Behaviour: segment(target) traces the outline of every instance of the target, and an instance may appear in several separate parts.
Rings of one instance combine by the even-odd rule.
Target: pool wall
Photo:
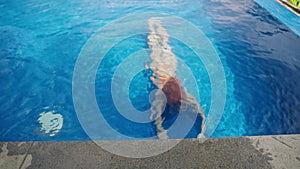
[[[274,16],[287,26],[294,32],[299,36],[300,36],[300,17],[286,8],[278,2],[275,0],[253,0],[268,11]]]

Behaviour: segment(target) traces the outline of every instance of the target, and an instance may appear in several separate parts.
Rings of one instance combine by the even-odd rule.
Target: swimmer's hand
[[[164,140],[168,139],[167,131],[166,130],[162,132],[161,131],[158,135],[158,138]]]
[[[198,134],[197,138],[205,138],[205,137],[204,133],[199,133],[201,134]]]

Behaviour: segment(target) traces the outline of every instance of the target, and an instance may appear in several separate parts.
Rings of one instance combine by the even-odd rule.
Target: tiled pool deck
[[[93,141],[80,142],[0,142],[0,168],[7,169],[14,168],[53,168],[57,169],[61,168],[65,169],[70,168],[280,168],[295,169],[300,168],[300,135],[278,135],[276,136],[242,137],[235,138],[213,139],[208,139],[202,143],[195,139],[189,139],[181,141],[178,145],[166,152],[156,156],[142,159],[132,159],[118,156],[110,153],[97,146]],[[118,144],[125,141],[111,141],[109,142]],[[158,142],[161,140],[145,141],[148,142]],[[177,140],[168,140],[170,143]]]

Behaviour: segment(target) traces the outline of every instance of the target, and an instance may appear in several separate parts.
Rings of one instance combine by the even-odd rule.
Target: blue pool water
[[[226,103],[220,123],[211,137],[300,133],[300,72],[300,37],[278,19],[252,0],[246,1],[227,0],[223,1],[158,1],[157,3],[144,1],[101,1],[97,0],[49,1],[36,0],[20,1],[10,1],[0,0],[0,141],[55,140],[89,140],[78,119],[74,108],[72,96],[72,80],[74,67],[78,56],[85,43],[98,29],[127,14],[148,12],[157,13],[166,13],[184,18],[193,24],[207,36],[216,50],[223,64],[227,82]],[[111,79],[118,65],[131,54],[139,50],[147,48],[147,34],[140,34],[121,41],[107,53],[98,69],[95,82],[96,92],[96,98],[104,117],[115,130],[123,134],[140,139],[156,135],[153,123],[137,124],[128,120],[121,116],[113,105],[111,93]],[[209,77],[201,61],[189,47],[175,39],[171,38],[169,43],[177,57],[184,61],[193,72],[199,87],[200,98],[199,102],[206,115],[211,107],[211,90]],[[148,98],[150,84],[146,71],[142,71],[133,78],[129,88],[129,97],[134,107],[139,110],[147,110],[150,106]],[[100,133],[97,139],[122,139],[96,128]],[[194,127],[187,137],[195,137],[199,129]],[[185,75],[179,72],[178,77],[183,81]],[[122,88],[122,78],[116,80]],[[142,63],[132,62],[132,67]],[[188,91],[193,94],[198,91]],[[187,83],[187,90],[191,89]],[[298,17],[295,22],[300,22]]]

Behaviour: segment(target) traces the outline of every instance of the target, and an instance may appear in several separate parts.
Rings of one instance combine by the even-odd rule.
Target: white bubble
[[[39,118],[38,121],[40,123],[41,127],[40,131],[45,133],[46,134],[50,136],[55,136],[61,129],[63,125],[63,116],[60,114],[54,112],[56,111],[49,111],[47,112],[43,112],[41,113]]]

